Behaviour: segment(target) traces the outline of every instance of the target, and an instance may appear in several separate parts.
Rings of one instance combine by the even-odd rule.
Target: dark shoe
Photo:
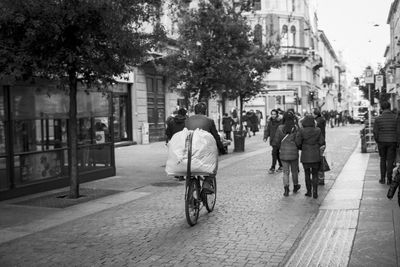
[[[392,183],[392,179],[391,178],[389,179],[388,177],[387,181],[387,185],[391,185]]]
[[[318,194],[316,190],[313,190],[313,197],[314,199],[318,198]]]
[[[307,191],[307,194],[306,192],[305,196],[310,197],[312,196],[311,192]]]
[[[275,171],[278,172],[282,172],[283,170],[282,166],[281,166]]]
[[[212,181],[208,180],[210,179],[205,179],[203,183],[202,190],[205,194],[211,194],[215,193],[214,187]]]
[[[282,195],[286,196],[289,196],[289,186],[284,186],[284,194]]]
[[[381,184],[385,184],[385,179],[380,179],[379,182]]]
[[[293,192],[295,193],[299,192],[298,191],[301,187],[301,185],[297,184],[298,185],[294,185],[294,187]]]
[[[270,168],[268,172],[270,174],[271,174],[275,173],[275,169],[274,168]]]

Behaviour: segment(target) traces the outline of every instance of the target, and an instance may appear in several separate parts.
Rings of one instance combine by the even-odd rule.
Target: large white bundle
[[[215,139],[208,131],[197,129],[193,131],[192,148],[191,170],[192,174],[212,174],[217,172],[218,162],[218,151]],[[174,134],[168,145],[168,157],[166,165],[166,174],[175,176],[186,175],[187,171],[188,149],[186,140],[190,132],[186,127],[181,131]]]

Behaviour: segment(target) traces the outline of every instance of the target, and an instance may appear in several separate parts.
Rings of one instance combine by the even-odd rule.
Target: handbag
[[[327,161],[325,156],[322,156],[321,158],[320,171],[322,172],[326,172],[331,170],[329,165]]]

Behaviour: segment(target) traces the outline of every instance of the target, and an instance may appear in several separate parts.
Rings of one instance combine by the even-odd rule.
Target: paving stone
[[[208,266],[218,266],[226,264],[232,266],[258,265],[269,266],[277,266],[282,263],[309,220],[315,215],[321,202],[305,197],[303,187],[297,195],[292,193],[286,198],[282,196],[283,190],[281,174],[267,174],[266,170],[271,160],[271,154],[254,150],[250,156],[244,156],[233,164],[220,169],[218,173],[218,194],[215,210],[209,214],[203,209],[200,213],[198,225],[191,227],[187,225],[184,213],[184,186],[171,187],[143,188],[141,192],[151,192],[148,196],[35,233],[0,245],[0,251],[2,266],[22,265],[27,262],[29,266],[42,266],[38,263],[55,262],[51,265],[90,266],[106,265],[147,266],[198,266],[203,263],[203,259],[209,259]],[[351,153],[359,137],[348,133],[360,130],[355,127],[328,129],[328,153],[330,161],[334,162],[329,177],[334,180]],[[326,196],[328,185],[319,189],[321,199]],[[300,182],[304,186],[304,172],[301,167]],[[261,141],[261,137],[259,137],[260,147],[266,145]],[[334,147],[344,147],[339,150]]]

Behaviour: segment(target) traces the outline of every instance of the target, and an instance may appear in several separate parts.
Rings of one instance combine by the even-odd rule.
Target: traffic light
[[[276,100],[277,104],[281,105],[281,100],[282,102],[281,96],[276,96]]]
[[[309,100],[310,102],[314,101],[315,97],[315,92],[313,91],[309,91],[309,95],[307,96],[309,96]]]
[[[357,84],[357,87],[360,83],[360,81],[358,77],[355,77],[354,80],[356,86]]]

